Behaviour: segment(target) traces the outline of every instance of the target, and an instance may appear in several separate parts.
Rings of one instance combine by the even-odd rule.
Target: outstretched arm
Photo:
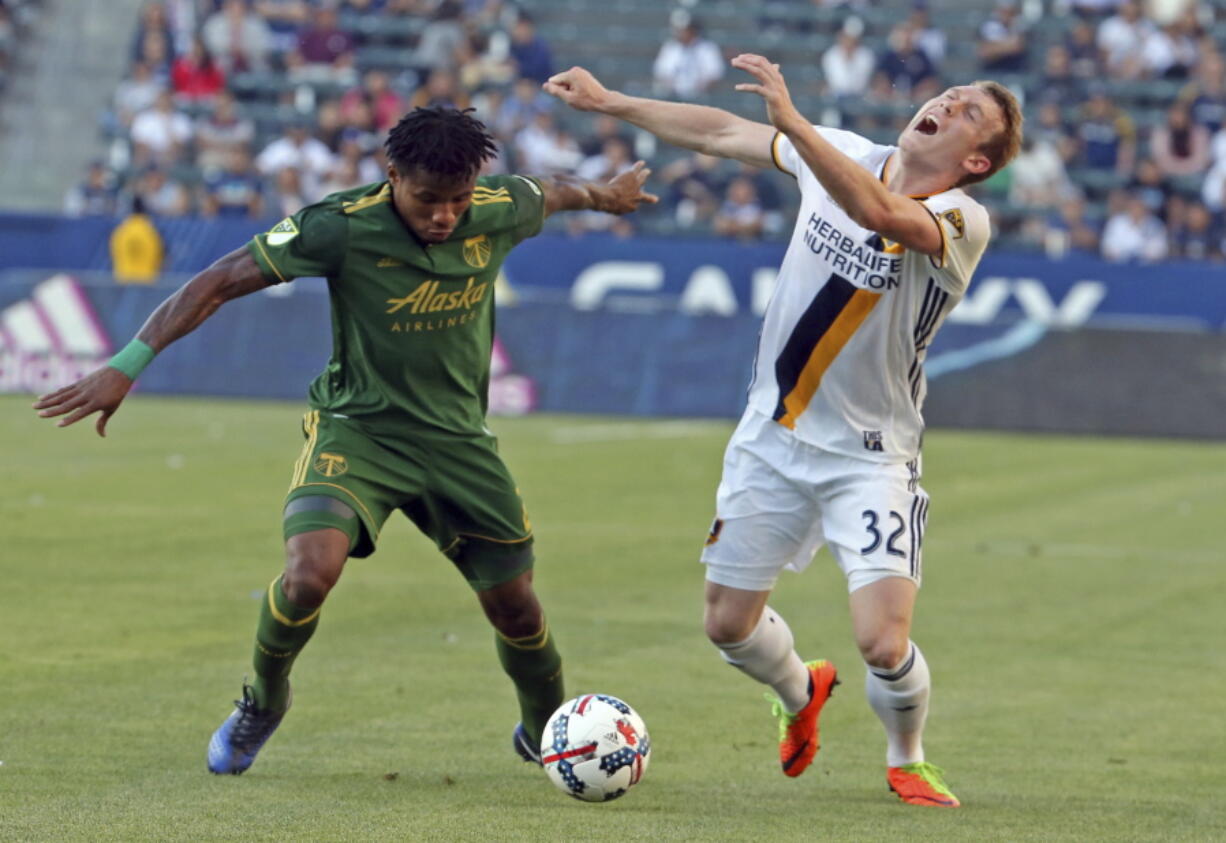
[[[156,353],[197,328],[225,302],[269,286],[261,270],[246,248],[242,247],[226,255],[195,276],[160,305],[145,322],[136,339]],[[42,418],[68,415],[56,425],[64,428],[95,412],[101,413],[96,424],[97,434],[104,436],[107,422],[122,403],[134,380],[114,365],[107,365],[59,390],[40,396],[33,406]]]
[[[588,71],[579,66],[552,76],[542,88],[577,110],[608,114],[644,129],[669,144],[715,156],[735,159],[759,167],[773,166],[770,145],[776,131],[772,126],[747,120],[724,110],[706,106],[635,97],[607,89]]]
[[[537,178],[544,190],[545,206],[545,217],[559,211],[592,210],[620,215],[633,212],[643,203],[653,204],[659,201],[657,196],[643,191],[643,185],[652,171],[645,166],[645,162],[639,160],[632,168],[603,184],[594,183],[563,175]]]

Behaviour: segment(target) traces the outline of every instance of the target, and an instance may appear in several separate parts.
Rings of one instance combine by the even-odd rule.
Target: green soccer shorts
[[[398,434],[372,433],[352,419],[313,409],[303,417],[305,444],[295,467],[287,498],[283,525],[285,538],[323,528],[338,528],[350,537],[350,556],[367,557],[374,551],[381,528],[393,511],[399,509],[451,560],[476,592],[503,583],[530,569],[533,562],[531,525],[514,481],[498,453],[495,437],[487,434],[462,435],[414,430]],[[356,523],[343,507],[331,506],[320,498],[343,502],[358,515]]]

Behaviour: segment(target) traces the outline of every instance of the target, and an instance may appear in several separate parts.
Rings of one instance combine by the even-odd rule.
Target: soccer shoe
[[[790,777],[799,776],[808,768],[820,747],[818,720],[822,708],[838,682],[836,669],[830,662],[823,660],[806,662],[812,686],[812,694],[809,702],[799,712],[792,714],[786,711],[781,701],[773,699],[773,710],[779,721],[779,753],[783,773]]]
[[[946,807],[957,807],[961,804],[946,785],[943,778],[943,769],[924,761],[897,767],[887,767],[887,779],[890,789],[898,795],[902,801],[909,804]]]
[[[254,700],[251,687],[244,683],[242,691],[243,699],[235,702],[236,709],[213,734],[208,747],[208,770],[215,774],[241,774],[251,766],[259,751],[281,722],[286,711],[275,712],[258,709]],[[286,712],[290,706],[287,700]]]
[[[533,746],[521,722],[514,728],[512,744],[514,750],[525,762],[534,764],[538,766],[543,766],[539,749]]]

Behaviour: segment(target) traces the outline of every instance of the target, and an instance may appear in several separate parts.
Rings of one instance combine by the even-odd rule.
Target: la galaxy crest
[[[946,221],[953,230],[952,239],[961,239],[965,234],[965,223],[963,215],[960,209],[953,208],[945,211],[941,214],[942,218]]]
[[[492,247],[486,236],[484,234],[465,239],[463,243],[463,256],[466,263],[474,268],[483,269],[488,265],[492,252]]]

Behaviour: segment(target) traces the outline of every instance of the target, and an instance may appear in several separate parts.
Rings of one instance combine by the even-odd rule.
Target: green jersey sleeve
[[[474,205],[483,206],[496,213],[501,227],[508,230],[514,244],[539,233],[544,221],[544,192],[538,180],[532,177],[517,175],[500,175],[480,178],[474,194]]]
[[[344,213],[335,202],[325,201],[305,208],[284,219],[266,233],[256,235],[248,244],[248,249],[269,282],[286,282],[298,277],[331,277],[339,274],[347,245],[348,225]]]

